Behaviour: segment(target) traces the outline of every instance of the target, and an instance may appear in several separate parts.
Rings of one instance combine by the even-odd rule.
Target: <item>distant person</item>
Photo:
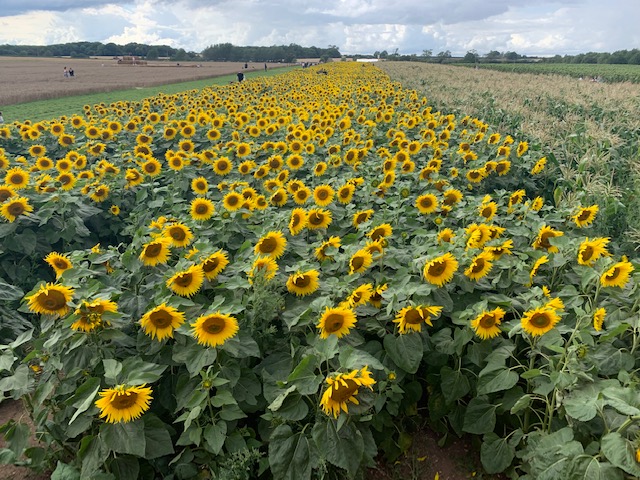
[[[4,123],[4,119],[1,111],[0,114],[0,124],[3,124]]]
[[[244,73],[242,72],[238,72],[237,75],[238,82],[242,82],[244,79]]]
[[[245,70],[246,69],[248,69],[248,65],[246,62],[244,65]]]
[[[267,65],[265,62],[264,66],[264,70],[267,71]]]
[[[72,77],[74,77],[74,71],[71,67],[68,72],[69,72],[69,76]]]
[[[63,73],[64,77],[68,77],[69,75],[68,68],[65,66],[63,70]]]

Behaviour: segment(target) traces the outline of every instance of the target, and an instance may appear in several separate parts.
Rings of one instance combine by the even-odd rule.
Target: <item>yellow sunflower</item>
[[[577,260],[580,265],[591,266],[600,258],[603,256],[609,256],[610,254],[607,249],[607,245],[610,240],[609,238],[599,237],[590,240],[588,237],[580,244],[578,251]]]
[[[155,177],[161,173],[161,163],[157,159],[153,158],[149,158],[149,159],[141,164],[141,168],[144,173],[150,176]]]
[[[174,247],[184,247],[188,246],[191,242],[193,238],[193,234],[188,226],[178,222],[165,228],[164,235],[171,240],[171,245]]]
[[[0,204],[4,202],[8,199],[12,197],[17,195],[17,194],[14,188],[8,186],[2,185],[0,185]]]
[[[484,203],[478,208],[478,212],[481,217],[483,217],[483,220],[489,222],[493,219],[497,212],[498,207],[497,203],[492,201],[493,202]]]
[[[596,310],[593,315],[593,325],[595,330],[599,332],[600,331],[602,331],[603,327],[603,323],[605,319],[606,315],[606,309],[602,307]]]
[[[430,326],[433,326],[431,319],[439,316],[443,308],[442,306],[429,306],[419,305],[417,306],[407,306],[400,310],[393,321],[393,322],[398,324],[399,331],[402,335],[411,331],[421,332],[422,324],[425,323]]]
[[[438,238],[438,243],[442,244],[445,243],[451,243],[453,240],[455,236],[455,232],[450,228],[444,228],[444,229],[439,232],[438,231],[437,240]]]
[[[352,222],[354,227],[357,228],[362,224],[369,221],[374,213],[374,210],[368,209],[369,210],[364,210],[356,212],[353,216],[353,220]]]
[[[240,193],[236,192],[228,192],[223,198],[223,205],[226,210],[231,211],[236,211],[241,208],[244,201],[244,197]]]
[[[581,208],[572,218],[578,227],[583,227],[588,226],[593,223],[599,209],[599,205],[592,205],[592,206]]]
[[[332,215],[331,211],[324,209],[309,209],[307,222],[308,220],[307,228],[311,230],[326,228],[331,224],[332,220]]]
[[[340,338],[345,335],[349,334],[351,328],[355,326],[356,320],[356,316],[352,309],[340,307],[326,307],[316,327],[320,330],[320,337],[326,339],[331,335],[336,335],[336,337]]]
[[[471,322],[471,326],[479,337],[484,340],[493,338],[499,335],[501,331],[499,327],[506,313],[502,308],[498,307],[490,311],[484,311],[474,319]]]
[[[283,255],[287,245],[287,241],[281,231],[270,231],[258,241],[254,248],[254,253],[257,255],[262,255],[269,256],[275,259],[279,258]]]
[[[66,287],[62,285],[56,285],[52,283],[47,283],[41,285],[35,293],[25,298],[28,300],[28,307],[32,312],[51,315],[65,315],[69,309],[67,303],[71,301],[74,293],[74,289],[70,287]]]
[[[449,252],[448,252],[440,256],[431,260],[427,261],[423,269],[423,275],[426,281],[440,287],[452,280],[454,274],[458,268],[459,263],[453,255]]]
[[[30,176],[29,172],[18,167],[14,167],[6,171],[5,178],[5,184],[17,190],[21,189],[26,188],[29,183]]]
[[[620,261],[611,266],[608,270],[603,273],[600,278],[600,282],[603,287],[615,287],[624,288],[630,278],[630,274],[634,269],[633,265],[627,261]]]
[[[271,196],[269,200],[272,205],[280,207],[284,206],[288,199],[287,191],[283,188],[278,188]]]
[[[0,209],[0,214],[6,219],[10,222],[16,221],[16,218],[26,213],[29,213],[33,211],[33,206],[30,205],[26,197],[17,197],[12,197],[3,203]]]
[[[289,292],[299,296],[305,296],[314,293],[319,287],[319,272],[314,269],[303,272],[298,271],[295,273],[290,275],[286,283],[286,286]]]
[[[110,189],[109,185],[99,184],[93,190],[90,197],[94,202],[99,203],[105,201],[109,195]]]
[[[356,187],[352,184],[348,183],[339,188],[337,192],[337,198],[339,202],[346,205],[351,202],[356,189]]]
[[[383,299],[383,292],[388,289],[388,284],[385,283],[376,287],[373,291],[369,299],[369,301],[373,306],[377,308],[381,308]]]
[[[211,218],[215,212],[215,207],[212,201],[208,199],[204,198],[196,198],[192,200],[190,208],[190,215],[194,220],[199,221],[205,221]]]
[[[250,284],[253,284],[253,279],[258,276],[261,276],[265,281],[269,281],[273,279],[278,271],[279,268],[276,260],[271,257],[259,256],[254,261],[251,269],[248,273],[248,280]]]
[[[64,271],[71,269],[73,266],[67,255],[62,254],[55,252],[51,252],[44,258],[45,262],[49,264],[53,268],[55,272],[56,278],[60,277]]]
[[[334,189],[329,185],[324,184],[316,187],[313,192],[314,201],[317,205],[321,207],[326,206],[331,204],[335,195]]]
[[[415,206],[421,214],[429,214],[433,213],[437,210],[438,206],[438,201],[437,197],[433,194],[425,194],[417,197],[415,202]]]
[[[290,219],[288,227],[291,234],[294,236],[302,232],[307,225],[308,219],[306,210],[300,208],[296,208],[292,210]]]
[[[511,249],[514,248],[513,240],[509,239],[499,245],[489,246],[484,246],[484,251],[490,254],[493,260],[497,260],[503,255],[512,255],[513,253]]]
[[[378,226],[374,228],[366,235],[375,241],[380,239],[384,239],[392,235],[393,230],[390,224],[386,223]]]
[[[175,274],[166,281],[166,284],[175,294],[186,297],[190,297],[196,294],[200,289],[204,281],[204,272],[202,266],[198,264],[189,267],[187,270],[181,271]]]
[[[547,161],[546,157],[541,157],[536,163],[531,170],[531,175],[536,175],[542,172],[546,166]]]
[[[112,423],[129,422],[137,419],[141,417],[143,413],[149,409],[152,398],[152,392],[151,388],[144,385],[128,387],[124,385],[120,385],[113,388],[105,389],[99,392],[100,399],[95,402],[96,407],[100,409],[100,418],[106,417],[106,423]]]
[[[329,260],[333,260],[333,256],[328,254],[327,253],[327,249],[339,249],[341,245],[341,241],[340,237],[336,236],[331,236],[328,240],[324,241],[320,246],[315,249],[314,253],[316,258],[320,261]]]
[[[103,315],[108,312],[113,313],[117,313],[117,304],[113,301],[101,299],[97,299],[90,302],[84,300],[74,313],[78,318],[71,326],[72,330],[88,332],[92,331],[103,324]]]
[[[337,374],[326,379],[328,386],[322,396],[320,403],[324,412],[328,415],[332,415],[337,419],[342,410],[348,414],[348,402],[359,405],[357,397],[360,387],[366,387],[373,391],[373,386],[376,382],[371,376],[366,365],[361,370],[354,370],[347,374]]]
[[[491,270],[493,265],[492,261],[494,256],[488,252],[484,251],[479,254],[473,258],[468,268],[464,272],[465,276],[466,276],[472,280],[478,280],[482,278],[488,274]]]
[[[362,273],[371,265],[373,260],[372,255],[368,250],[364,249],[360,249],[354,253],[351,257],[349,261],[349,275],[356,273]]]
[[[160,264],[166,264],[170,255],[170,248],[171,240],[166,237],[159,237],[143,245],[143,248],[139,258],[145,266],[154,266]]]
[[[223,250],[219,250],[212,254],[203,261],[201,265],[205,276],[208,280],[212,280],[216,278],[226,267],[229,263],[227,255]]]
[[[532,310],[526,311],[521,319],[522,328],[529,334],[533,336],[540,336],[550,331],[561,319],[554,308],[540,307]]]
[[[370,299],[373,292],[373,285],[370,283],[366,283],[359,286],[353,290],[346,300],[346,305],[350,308],[354,308],[361,305],[365,305]]]
[[[553,253],[559,251],[558,247],[551,244],[549,239],[559,237],[564,235],[564,233],[549,226],[543,225],[539,231],[536,239],[532,245],[536,249],[544,249],[548,252]]]
[[[142,317],[140,323],[144,333],[154,339],[161,341],[167,338],[173,338],[173,332],[185,322],[185,314],[179,311],[175,308],[162,303],[162,304],[146,312]]]
[[[543,255],[543,256],[537,259],[532,268],[530,272],[530,281],[528,286],[531,286],[533,282],[533,278],[537,275],[538,271],[541,266],[549,261],[549,258],[545,255]]]
[[[228,174],[232,171],[233,167],[232,162],[228,158],[224,157],[219,157],[213,164],[213,169],[216,174],[223,176]]]
[[[237,334],[239,327],[237,319],[231,315],[223,314],[219,311],[218,312],[203,315],[197,318],[195,322],[191,324],[193,334],[199,344],[209,347],[215,347],[223,344],[229,339],[233,337]]]

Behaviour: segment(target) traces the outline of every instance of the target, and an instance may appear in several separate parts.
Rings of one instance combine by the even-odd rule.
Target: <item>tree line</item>
[[[215,61],[268,62],[294,62],[300,58],[321,58],[325,60],[332,58],[340,58],[341,54],[336,46],[331,45],[327,48],[305,47],[295,44],[265,47],[251,46],[236,46],[230,43],[215,44],[206,48],[201,52],[186,51],[182,48],[178,49],[165,45],[150,45],[135,43],[129,43],[125,45],[118,45],[114,43],[88,42],[74,42],[70,43],[41,46],[32,45],[0,45],[0,56],[41,57],[57,57],[88,58],[98,56],[118,57],[123,56],[135,56],[151,60],[165,58],[175,61],[202,60]]]

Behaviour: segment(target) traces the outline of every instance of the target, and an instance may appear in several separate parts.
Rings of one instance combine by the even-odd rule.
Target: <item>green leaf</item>
[[[77,389],[75,394],[66,402],[77,409],[69,421],[69,425],[82,413],[92,406],[95,398],[100,388],[100,378],[90,377]]]
[[[628,441],[617,432],[612,432],[605,435],[601,441],[601,448],[602,452],[609,462],[615,466],[636,477],[640,477],[640,467],[637,463],[635,457],[635,450],[630,442]]]
[[[486,396],[472,398],[468,405],[464,416],[463,431],[476,434],[484,434],[492,432],[494,430],[496,421],[496,413],[497,406],[489,403]]]
[[[95,478],[95,474],[99,468],[103,465],[109,454],[109,450],[104,444],[99,436],[88,435],[82,438],[78,452],[78,456],[82,463],[80,477],[83,479]]]
[[[168,365],[160,365],[153,363],[146,362],[137,357],[129,357],[122,362],[122,369],[121,376],[123,379],[122,383],[131,386],[153,383],[161,378]]]
[[[494,370],[484,374],[481,371],[478,381],[477,388],[477,392],[481,395],[500,391],[507,390],[516,385],[519,379],[519,375],[514,371],[504,368],[505,369]]]
[[[470,386],[468,378],[461,372],[457,370],[454,370],[447,366],[443,366],[440,371],[441,383],[441,389],[444,397],[447,403],[451,403],[465,396],[470,390]]]
[[[287,378],[287,383],[291,383],[295,385],[298,392],[302,395],[308,395],[317,393],[323,378],[322,376],[316,373],[318,362],[318,360],[315,355],[308,355],[304,357]]]
[[[70,465],[65,464],[58,461],[56,468],[51,475],[51,480],[81,480],[80,471],[74,467]]]
[[[220,348],[222,350],[228,353],[235,358],[240,358],[253,357],[260,358],[261,355],[259,347],[256,341],[249,335],[241,332],[236,336],[226,341]]]
[[[510,411],[511,414],[514,414],[524,409],[528,408],[531,404],[533,400],[532,395],[526,394],[520,397],[511,408]]]
[[[330,463],[346,470],[351,478],[354,477],[361,465],[364,452],[364,440],[359,430],[352,424],[345,424],[338,432],[335,420],[328,418],[316,423],[313,429],[312,434],[315,443],[318,450]]]
[[[307,437],[302,433],[294,434],[288,425],[279,425],[271,435],[268,449],[269,455],[269,463],[274,478],[281,480],[301,480],[310,479],[312,470],[310,445]]]
[[[192,344],[182,345],[176,344],[173,349],[173,355],[172,360],[178,363],[184,364],[192,377],[196,376],[204,367],[212,364],[217,359],[217,350],[215,349],[204,348],[198,345]]]
[[[397,337],[392,334],[387,334],[384,338],[383,342],[385,350],[393,362],[400,368],[409,373],[413,374],[417,372],[419,366],[423,356],[423,348],[421,336],[417,333],[408,333]]]
[[[368,352],[356,349],[350,346],[347,346],[342,348],[339,355],[339,361],[341,366],[349,370],[360,369],[365,366],[369,367],[376,370],[384,370],[384,367],[380,361]]]
[[[284,392],[280,393],[268,407],[271,411],[277,411],[282,405],[287,396],[296,390],[297,387],[294,385],[289,386]]]
[[[570,475],[567,478],[567,480],[623,480],[623,472],[608,462],[601,462],[595,457],[588,455],[581,455],[573,459],[571,471]]]
[[[110,423],[103,424],[100,429],[100,437],[108,449],[116,453],[129,454],[141,457],[145,457],[146,443],[144,428],[144,422],[140,420],[130,422]]]
[[[212,425],[205,427],[203,435],[205,442],[209,449],[213,454],[218,455],[223,447],[226,438],[227,430],[227,423],[223,421],[220,421]]]
[[[588,421],[594,418],[598,412],[598,405],[602,403],[599,399],[599,388],[592,384],[588,384],[583,387],[572,391],[565,396],[562,402],[568,415],[573,418],[580,421]]]
[[[113,459],[109,464],[109,470],[115,476],[116,480],[138,480],[140,470],[140,466],[137,458],[120,456]]]
[[[116,360],[112,359],[103,359],[103,366],[105,371],[104,375],[106,382],[110,385],[116,385],[118,376],[122,370],[122,364]]]
[[[640,414],[640,396],[635,388],[615,387],[609,387],[602,390],[602,394],[604,398],[604,403],[614,408],[619,412],[625,415],[635,416]]]
[[[506,468],[510,466],[515,456],[515,447],[510,444],[507,438],[501,438],[492,432],[484,436],[480,454],[482,464],[487,473],[491,474],[503,472]]]
[[[155,415],[147,413],[143,416],[144,424],[145,450],[144,458],[148,460],[164,456],[173,454],[174,450],[168,426]]]

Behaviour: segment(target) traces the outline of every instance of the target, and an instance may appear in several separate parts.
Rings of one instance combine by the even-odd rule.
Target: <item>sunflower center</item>
[[[309,217],[309,222],[313,225],[320,225],[323,223],[324,219],[324,215],[317,213],[313,212]]]
[[[13,203],[8,206],[8,211],[10,215],[14,216],[18,216],[22,214],[25,210],[25,206],[20,203],[16,202],[17,203]]]
[[[170,236],[175,240],[177,241],[181,241],[185,240],[186,236],[186,233],[182,228],[178,227],[172,227],[169,231]]]
[[[207,273],[213,271],[218,267],[219,263],[219,259],[217,258],[213,258],[204,262],[202,267],[205,272]]]
[[[232,206],[236,206],[238,204],[239,200],[239,198],[235,196],[232,196],[227,199],[227,201],[228,205]]]
[[[69,268],[69,265],[64,260],[60,259],[56,259],[54,262],[56,268],[61,269],[65,269]]]
[[[110,403],[110,407],[119,410],[125,410],[135,405],[137,401],[138,395],[136,392],[129,392],[127,393],[118,393],[112,397]]]
[[[311,278],[309,276],[305,275],[300,275],[296,276],[293,282],[296,287],[303,288],[307,287],[311,282]]]
[[[202,327],[207,333],[212,334],[217,334],[221,332],[225,329],[226,325],[225,319],[220,317],[216,316],[210,318],[205,321]]]
[[[66,306],[66,299],[63,293],[55,290],[51,290],[46,293],[42,294],[38,297],[38,303],[46,309],[50,311],[58,310]]]
[[[546,312],[542,312],[540,313],[536,313],[530,318],[530,322],[534,327],[543,329],[549,326],[551,322],[550,318]]]
[[[411,309],[413,310],[410,310],[405,314],[404,319],[405,323],[414,325],[419,324],[423,321],[423,319],[421,315],[419,310],[415,309]]]
[[[326,190],[324,189],[317,191],[317,195],[318,199],[322,200],[326,200],[328,198],[329,194],[330,193]]]
[[[192,273],[188,272],[187,273],[183,273],[178,275],[175,279],[173,283],[181,287],[186,287],[190,286],[193,282],[193,277]]]
[[[605,274],[607,279],[612,281],[618,278],[621,272],[621,270],[617,267],[614,268]]]
[[[588,210],[584,210],[580,212],[580,213],[577,217],[578,220],[582,222],[587,221],[590,217],[591,212]]]
[[[546,232],[541,235],[540,240],[540,245],[541,245],[545,248],[550,248],[551,246],[549,239],[555,237],[555,234],[552,232]]]
[[[160,310],[152,313],[149,317],[150,320],[153,325],[158,328],[165,328],[171,325],[173,320],[172,315],[168,312],[164,310]]]
[[[205,204],[198,204],[195,209],[195,212],[200,215],[206,214],[208,211],[209,210],[207,205]]]
[[[156,170],[156,166],[153,164],[146,164],[144,167],[145,171],[148,173],[154,173]]]
[[[480,319],[479,323],[480,327],[487,329],[493,327],[497,324],[496,323],[494,316],[489,314],[486,314]]]
[[[354,270],[358,270],[363,267],[364,263],[364,258],[359,256],[358,256],[351,259],[351,266],[352,266]]]
[[[473,264],[471,269],[472,273],[479,273],[483,271],[485,267],[485,260],[481,258],[478,258]]]
[[[340,314],[336,313],[332,313],[326,318],[325,323],[325,330],[330,334],[334,333],[340,330],[344,323],[344,317]]]
[[[358,389],[359,385],[355,381],[351,379],[342,379],[339,381],[334,383],[332,387],[331,400],[338,403],[343,403],[347,401]],[[346,382],[346,387],[345,384],[341,382]]]
[[[159,256],[162,250],[162,245],[160,244],[151,244],[153,245],[148,245],[145,249],[144,253],[145,257],[153,258]]]
[[[367,219],[367,215],[365,214],[359,214],[356,219],[356,223],[361,224],[359,223],[364,223]]]
[[[380,229],[377,229],[373,231],[371,235],[371,239],[375,241],[382,237],[384,237],[384,230]]]
[[[420,203],[422,208],[431,208],[433,204],[433,202],[431,198],[423,198],[425,199],[421,199]]]
[[[490,218],[492,215],[492,210],[490,207],[486,207],[482,210],[481,215],[485,218]]]
[[[441,261],[435,261],[429,266],[428,271],[429,276],[437,277],[441,276],[444,272],[446,268],[446,266],[445,262]]]
[[[23,179],[22,175],[18,174],[13,174],[9,179],[9,183],[13,184],[18,185],[22,183]]]
[[[301,217],[298,215],[293,215],[291,223],[292,227],[297,227],[301,222]]]
[[[266,254],[273,253],[276,249],[278,245],[278,242],[273,238],[265,238],[260,242],[259,249],[260,252]]]
[[[12,196],[12,192],[8,190],[0,190],[0,203],[2,203]]]
[[[592,246],[585,246],[580,253],[581,257],[584,262],[588,262],[593,256],[594,252],[594,250]]]

